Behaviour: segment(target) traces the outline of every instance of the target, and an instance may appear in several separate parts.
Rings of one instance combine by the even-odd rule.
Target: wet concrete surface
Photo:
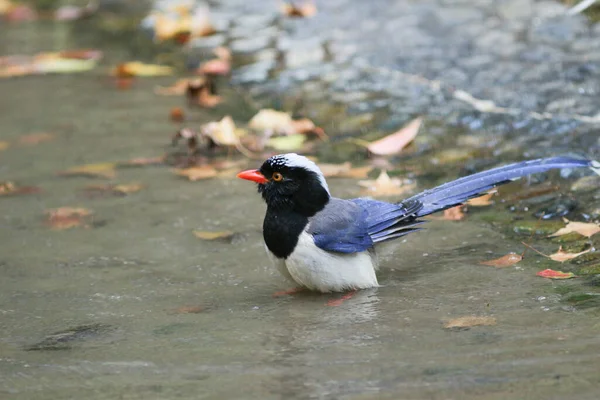
[[[426,230],[382,248],[381,288],[364,291],[335,308],[325,304],[341,295],[305,294],[272,299],[271,294],[290,286],[267,261],[260,230],[264,206],[249,183],[222,178],[191,183],[174,175],[168,166],[119,169],[113,183],[142,182],[147,188],[125,197],[86,198],[80,189],[106,180],[58,177],[56,172],[79,164],[120,161],[172,152],[170,136],[178,126],[168,120],[168,110],[184,100],[154,96],[153,86],[172,82],[171,78],[140,80],[129,91],[117,91],[105,72],[112,63],[152,54],[138,38],[125,45],[122,35],[104,43],[100,32],[41,23],[34,31],[1,25],[2,53],[33,52],[60,47],[105,46],[106,58],[102,69],[81,75],[33,77],[0,81],[1,136],[14,145],[0,153],[0,179],[42,187],[41,194],[0,198],[0,394],[7,399],[221,398],[460,399],[596,399],[598,388],[598,274],[567,281],[550,281],[535,276],[549,261],[532,253],[514,267],[499,269],[479,265],[480,261],[523,250],[520,240],[534,241],[544,251],[555,251],[558,243],[545,238],[561,217],[539,222],[532,213],[575,198],[579,203],[566,217],[580,220],[597,218],[598,187],[592,183],[572,193],[571,188],[582,174],[565,171],[515,185],[502,192],[497,204],[480,211],[472,209],[464,222],[432,221]],[[505,49],[518,48],[509,54],[494,55],[500,46],[481,46],[481,63],[506,75],[498,60],[510,59],[515,71],[509,83],[496,86],[482,77],[478,84],[461,88],[504,105],[544,113],[544,105],[561,98],[540,90],[539,80],[523,78],[532,68],[521,55],[536,48],[564,48],[554,61],[572,52],[573,43],[599,31],[585,21],[574,19],[569,46],[544,39],[544,29],[529,27],[529,21],[542,12],[541,1],[513,11],[527,16],[500,17],[493,2],[396,2],[396,6],[381,8],[339,1],[323,4],[315,20],[274,21],[261,2],[228,2],[214,8],[215,16],[231,15],[231,34],[264,46],[252,33],[259,29],[279,40],[283,29],[292,41],[316,37],[331,42],[314,69],[301,60],[308,52],[291,56],[296,67],[266,74],[272,78],[247,86],[237,79],[247,72],[234,72],[234,89],[224,89],[225,109],[194,111],[192,125],[220,118],[227,112],[244,121],[262,104],[295,105],[296,112],[315,118],[333,138],[318,151],[322,161],[363,160],[364,155],[343,145],[343,137],[388,134],[418,112],[429,117],[413,151],[393,160],[398,175],[408,168],[420,189],[500,162],[559,152],[582,152],[592,156],[599,152],[594,125],[566,117],[537,120],[526,116],[480,113],[427,84],[393,81],[372,74],[357,60],[336,61],[344,42],[358,48],[351,59],[372,55],[374,65],[438,80],[446,70],[445,85],[460,85],[460,70],[475,82],[476,59],[463,69],[457,37],[483,40],[486,23],[520,24],[509,36],[526,30],[528,40],[506,39]],[[43,225],[43,210],[64,205],[93,209],[96,227],[54,231]],[[382,21],[419,31],[408,36],[420,46],[390,34],[385,38],[403,51],[385,51],[376,29],[351,20],[349,10]],[[444,329],[444,321],[466,315],[494,316],[497,324],[461,330]],[[235,243],[199,241],[192,230],[232,230],[241,234]],[[509,200],[511,196],[547,184],[562,186],[546,199]],[[38,131],[54,132],[55,140],[33,146],[17,146],[18,136]],[[330,180],[331,191],[341,197],[356,197],[360,191],[354,180]],[[581,271],[598,265],[593,256],[584,263],[561,263],[557,269]],[[584,113],[587,97],[577,95],[565,113]],[[317,71],[314,79],[287,79],[300,71]],[[527,109],[523,92],[541,100]],[[568,83],[558,69],[549,81]],[[323,29],[355,35],[341,40]],[[435,65],[452,61],[459,73]],[[402,88],[398,96],[391,93],[396,82]],[[335,96],[344,107],[330,107]],[[439,5],[453,11],[441,15]],[[511,93],[502,104],[501,91]],[[260,54],[269,63],[269,52]]]

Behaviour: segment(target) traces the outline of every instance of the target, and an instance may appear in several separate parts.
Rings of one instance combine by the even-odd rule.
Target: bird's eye
[[[284,180],[283,179],[283,175],[281,173],[277,172],[275,172],[274,174],[273,172],[272,179],[277,182]]]

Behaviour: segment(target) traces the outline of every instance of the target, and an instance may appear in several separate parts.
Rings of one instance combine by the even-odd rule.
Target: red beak
[[[239,173],[237,176],[239,178],[256,182],[260,184],[263,184],[268,182],[268,180],[258,171],[260,170],[247,170]]]

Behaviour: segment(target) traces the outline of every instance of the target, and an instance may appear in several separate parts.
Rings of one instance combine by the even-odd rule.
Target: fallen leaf
[[[493,326],[497,324],[496,318],[487,316],[464,316],[449,320],[444,324],[444,328],[448,329],[463,328],[468,328],[476,326]]]
[[[170,110],[170,117],[171,121],[177,122],[181,122],[184,121],[185,117],[183,110],[179,107],[175,107]]]
[[[132,167],[137,166],[157,165],[161,165],[165,163],[166,156],[162,156],[152,157],[142,157],[134,158],[130,160],[124,162],[118,163],[118,166]]]
[[[13,3],[6,0],[0,1],[0,16],[3,16],[4,19],[11,22],[28,22],[36,20],[38,16],[37,12],[30,6],[25,4]]]
[[[379,196],[383,197],[386,196],[390,196],[401,195],[414,189],[416,185],[404,183],[399,178],[390,178],[386,171],[382,170],[378,178],[374,180],[363,180],[358,182],[359,186],[363,187],[362,193],[366,195]]]
[[[194,181],[212,178],[217,176],[217,170],[211,166],[200,166],[198,167],[194,167],[183,169],[175,169],[174,172],[176,175],[187,177],[190,181]]]
[[[231,52],[227,47],[221,46],[217,46],[213,51],[213,52],[217,57],[219,59],[223,60],[230,61],[232,57]]]
[[[45,211],[46,217],[46,224],[50,226],[53,229],[60,230],[64,230],[76,227],[81,226],[86,222],[85,218],[93,214],[91,210],[84,208],[60,207],[62,208],[51,209]]]
[[[205,124],[201,127],[201,134],[206,137],[219,146],[236,146],[240,143],[235,124],[231,116],[227,115],[218,122],[212,122]]]
[[[118,77],[130,77],[135,76],[146,77],[163,76],[172,75],[174,71],[172,67],[162,65],[148,64],[136,61],[133,61],[120,64],[112,70],[112,75]]]
[[[190,105],[198,105],[202,107],[212,108],[221,102],[222,98],[216,94],[217,92],[215,83],[212,78],[208,77],[204,79],[198,79],[189,81],[186,91],[187,98]]]
[[[35,75],[51,73],[65,73],[82,72],[90,70],[94,68],[102,57],[102,52],[97,50],[71,50],[62,52],[42,53],[31,56],[16,55],[0,57],[0,78],[6,78],[30,75]]]
[[[568,279],[577,277],[574,273],[570,272],[566,273],[561,271],[557,271],[550,269],[546,269],[536,273],[536,275],[542,277],[552,279]]]
[[[290,135],[281,137],[270,138],[267,142],[267,146],[279,151],[285,152],[290,151],[295,151],[301,149],[304,143],[307,139],[305,135],[299,134]]]
[[[460,205],[444,210],[443,214],[443,218],[444,220],[455,221],[459,221],[465,218],[465,213],[464,215],[463,208],[464,206]]]
[[[372,142],[367,145],[369,152],[375,155],[386,156],[396,154],[399,152],[415,138],[418,133],[422,123],[422,118],[416,118],[400,130],[399,131],[376,141]]]
[[[115,196],[124,196],[128,194],[137,192],[143,189],[145,186],[141,184],[137,183],[133,183],[129,184],[105,185],[89,185],[84,188],[84,192],[86,196],[92,198],[96,197]]]
[[[8,142],[4,141],[0,141],[0,151],[2,151],[8,148],[11,145]]]
[[[560,246],[558,251],[555,253],[548,256],[550,258],[555,261],[562,262],[564,262],[575,258],[583,254],[589,253],[592,249],[593,248],[590,248],[584,251],[577,253],[571,253],[565,252],[562,248],[562,246]]]
[[[88,176],[93,177],[114,178],[116,175],[115,166],[116,168],[116,163],[101,163],[97,164],[89,164],[70,168],[64,171],[57,173],[62,176]]]
[[[591,223],[575,222],[569,221],[566,219],[563,220],[568,224],[565,227],[560,229],[556,232],[547,237],[552,237],[565,235],[572,232],[576,232],[584,236],[589,237],[593,236],[600,231],[600,224]]]
[[[316,126],[313,121],[306,118],[302,118],[297,120],[293,119],[290,113],[269,109],[262,109],[257,114],[252,117],[248,123],[248,127],[268,137],[275,135],[314,134],[323,139],[328,138],[322,128]]]
[[[318,165],[322,172],[325,177],[330,178],[332,177],[345,178],[366,179],[368,177],[368,173],[374,168],[372,166],[356,167],[353,168],[351,162],[346,162],[341,164],[335,164],[319,163]]]
[[[470,206],[480,207],[482,206],[486,206],[494,204],[494,202],[490,199],[498,192],[494,190],[482,196],[481,196],[468,200],[466,204]]]
[[[50,133],[42,132],[41,133],[37,133],[25,135],[20,137],[19,139],[19,143],[27,145],[34,145],[42,142],[49,141],[54,139],[54,135]]]
[[[0,196],[7,196],[29,194],[33,194],[41,192],[40,188],[33,186],[18,186],[9,180],[5,182],[0,182]]]
[[[231,239],[235,233],[231,231],[218,231],[214,232],[208,231],[202,231],[194,230],[193,232],[196,237],[203,240],[213,241],[214,240],[224,240]]]
[[[229,61],[222,60],[218,59],[212,59],[204,63],[197,69],[197,73],[208,75],[221,75],[225,76],[230,74],[231,69],[231,65]]]
[[[175,8],[161,12],[153,11],[146,19],[146,25],[150,25],[154,30],[155,40],[162,41],[174,39],[181,43],[185,43],[194,37],[198,37],[209,36],[216,32],[210,20],[210,15],[208,6],[204,5],[195,5],[193,1],[186,4],[177,4]]]
[[[519,262],[523,259],[523,255],[514,253],[509,253],[499,258],[491,260],[481,261],[480,264],[483,265],[492,266],[498,268],[502,268],[511,266]]]
[[[303,18],[309,18],[313,16],[317,13],[317,8],[313,1],[305,0],[301,5],[297,5],[292,2],[284,2],[281,7],[281,10],[283,14],[290,17]]]

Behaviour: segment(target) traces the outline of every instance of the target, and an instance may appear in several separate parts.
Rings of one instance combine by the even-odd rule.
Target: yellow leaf
[[[193,232],[196,237],[203,240],[207,240],[209,241],[223,239],[228,239],[232,237],[235,233],[231,231],[218,231],[214,232],[208,231],[201,231],[195,230]]]
[[[66,176],[88,176],[108,178],[113,178],[117,175],[115,170],[116,164],[114,163],[101,163],[97,164],[89,164],[70,168],[64,171],[59,172],[59,175]]]
[[[304,143],[307,139],[305,135],[301,134],[295,134],[291,135],[272,138],[267,141],[267,145],[272,148],[279,151],[293,151],[301,149]]]
[[[136,61],[132,61],[121,64],[113,70],[113,75],[117,75],[128,74],[132,76],[140,76],[144,77],[161,76],[172,75],[174,71],[172,67],[160,65],[152,64],[147,64],[140,62]]]
[[[141,184],[137,183],[133,183],[129,184],[122,184],[114,185],[112,188],[113,191],[124,194],[128,194],[137,192],[143,189],[145,186]]]
[[[563,219],[567,224],[565,227],[550,235],[547,237],[552,237],[565,235],[569,233],[576,232],[584,236],[589,237],[593,236],[600,231],[600,225],[598,224],[592,223],[574,222]]]
[[[217,170],[211,166],[202,166],[198,167],[193,167],[185,169],[178,169],[174,170],[174,173],[181,176],[187,177],[190,181],[194,181],[212,178],[217,176]]]
[[[358,184],[363,187],[362,193],[366,195],[379,196],[391,196],[400,195],[410,191],[415,188],[415,184],[404,184],[400,179],[394,178],[390,178],[386,171],[382,170],[378,178],[374,180],[367,180],[359,181]]]
[[[10,145],[8,142],[4,141],[0,141],[0,151],[7,149]]]
[[[496,318],[487,316],[464,316],[449,320],[444,324],[444,328],[448,329],[457,328],[467,328],[475,326],[492,326],[497,324]]]
[[[202,134],[208,137],[216,144],[220,146],[238,146],[240,142],[238,134],[238,131],[232,118],[228,115],[218,122],[211,122],[206,124],[201,127]]]
[[[272,109],[262,109],[253,117],[252,117],[248,124],[248,128],[258,131],[270,131],[274,133],[289,133],[293,120],[290,113],[286,113],[281,111],[277,111]]]

